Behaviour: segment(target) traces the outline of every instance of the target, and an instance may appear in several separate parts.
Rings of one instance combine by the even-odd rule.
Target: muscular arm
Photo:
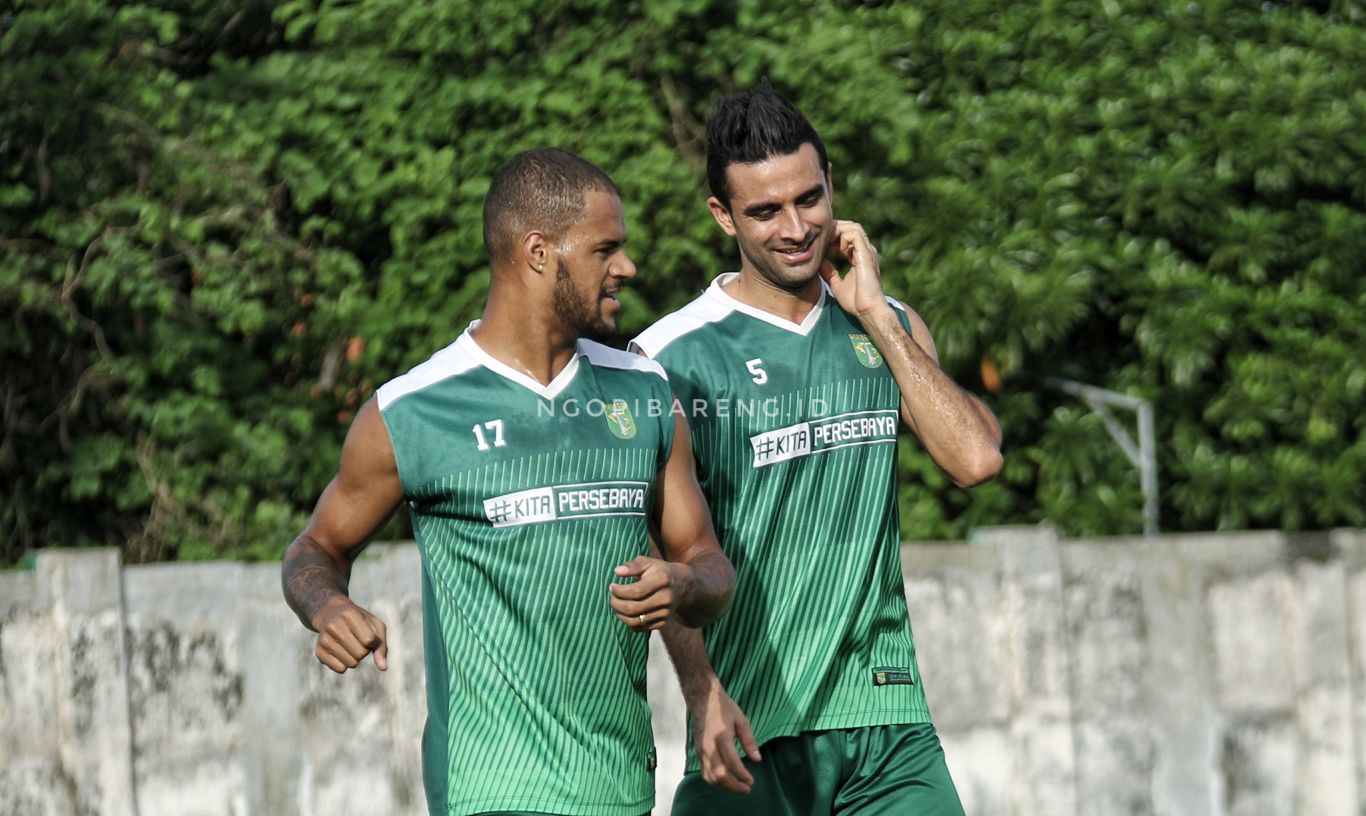
[[[913,333],[909,335],[897,317],[891,305],[860,319],[885,359],[901,392],[901,416],[938,465],[961,487],[971,487],[989,480],[999,472],[1002,462],[1000,454],[1001,432],[995,418],[983,403],[957,386],[939,367],[934,344],[927,327],[914,311],[906,309]]]
[[[660,473],[657,507],[657,527],[655,538],[665,560],[686,567],[688,575],[676,612],[679,622],[689,627],[701,627],[720,617],[728,608],[735,582],[734,569],[720,548],[711,523],[710,512],[697,481],[688,424],[675,403],[675,436],[670,458]]]
[[[852,268],[841,277],[827,261],[821,273],[843,309],[856,315],[881,353],[901,391],[901,416],[943,471],[959,486],[970,487],[994,478],[1001,466],[999,425],[984,404],[958,387],[939,367],[934,344],[926,326],[914,312],[907,309],[914,336],[902,326],[882,289],[877,252],[860,226],[852,221],[837,221],[836,236],[839,251],[851,262]]]
[[[651,519],[651,531],[662,558],[640,557],[615,569],[618,576],[639,578],[635,583],[611,585],[612,605],[620,620],[639,631],[661,629],[671,618],[688,627],[703,626],[719,617],[728,607],[735,580],[734,570],[716,542],[706,502],[696,481],[688,426],[680,411],[674,411],[675,436],[669,460],[659,472],[655,505]]]
[[[320,633],[315,652],[320,661],[339,673],[354,667],[373,650],[377,667],[386,668],[385,624],[349,599],[348,586],[352,562],[401,501],[402,491],[390,442],[373,398],[363,406],[347,435],[338,472],[323,493],[306,528],[287,549],[282,566],[282,583],[286,601],[306,627]]]

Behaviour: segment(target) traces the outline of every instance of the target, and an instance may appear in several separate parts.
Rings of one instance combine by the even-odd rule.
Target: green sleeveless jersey
[[[733,275],[722,275],[695,301],[656,323],[634,340],[636,347],[662,364],[690,422],[699,480],[711,510],[718,539],[738,574],[730,613],[702,631],[707,652],[721,682],[748,717],[758,742],[807,731],[930,721],[915,656],[900,563],[895,468],[900,391],[881,356],[856,319],[842,310],[828,290],[800,326],[743,304],[721,289]],[[689,739],[689,771],[699,767]]]
[[[671,392],[661,367],[640,357],[583,340],[569,363],[547,387],[487,355],[466,332],[447,348],[377,391],[378,406],[389,434],[422,558],[428,718],[423,737],[424,783],[432,816],[454,816],[491,811],[535,811],[571,815],[636,816],[653,806],[655,761],[646,688],[647,639],[618,622],[608,604],[614,567],[648,551],[647,519],[658,471],[667,460],[673,440]]]

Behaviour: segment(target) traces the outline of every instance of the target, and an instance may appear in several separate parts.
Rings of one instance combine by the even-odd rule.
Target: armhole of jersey
[[[465,333],[457,339],[405,373],[381,385],[375,392],[376,406],[383,421],[393,451],[403,493],[406,499],[410,484],[408,469],[400,452],[400,445],[397,430],[389,415],[390,411],[395,410],[407,398],[478,367],[478,362],[463,346],[463,342],[473,343]]]
[[[899,321],[908,334],[914,339],[914,333],[910,323],[908,307],[896,299],[890,296],[886,296],[887,301],[893,308],[897,316]]]
[[[659,418],[660,426],[659,471],[666,467],[672,452],[675,435],[675,419],[673,411],[673,404],[674,396],[666,374],[662,403],[664,407]],[[641,345],[634,339],[628,343],[627,352],[660,365],[657,361],[647,353]]]
[[[676,419],[674,415],[673,406],[674,397],[671,388],[666,384],[663,390],[664,395],[663,399],[664,409],[661,413],[661,454],[660,459],[661,469],[666,466],[671,456],[675,438]]]
[[[400,448],[395,439],[396,432],[390,421],[388,410],[380,407],[377,400],[376,407],[386,432],[393,456],[394,456],[396,469],[405,500],[408,494],[408,480],[405,475],[407,470],[404,459],[400,456]]]

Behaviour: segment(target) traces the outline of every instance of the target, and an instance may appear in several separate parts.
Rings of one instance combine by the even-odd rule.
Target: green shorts
[[[685,775],[675,793],[671,816],[901,816],[963,816],[964,811],[945,762],[944,753],[933,724],[923,723],[809,732],[771,740],[761,746],[762,762],[743,761],[755,780],[750,794],[734,794],[708,784],[699,771]]]

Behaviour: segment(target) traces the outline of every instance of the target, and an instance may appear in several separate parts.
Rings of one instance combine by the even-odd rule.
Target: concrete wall
[[[1343,531],[1298,540],[1267,533],[1060,542],[1048,527],[980,530],[968,544],[907,546],[902,555],[925,686],[969,814],[1346,816],[1366,813],[1366,531]],[[332,816],[424,813],[418,743],[424,712],[418,555],[413,545],[374,546],[358,566],[353,586],[357,599],[390,623],[390,670],[333,675],[311,658],[312,640],[282,603],[276,565],[201,564],[122,567],[114,550],[44,551],[33,573],[0,573],[0,816]],[[667,662],[653,642],[650,684],[660,756],[658,813],[664,814],[681,766],[682,708]]]

